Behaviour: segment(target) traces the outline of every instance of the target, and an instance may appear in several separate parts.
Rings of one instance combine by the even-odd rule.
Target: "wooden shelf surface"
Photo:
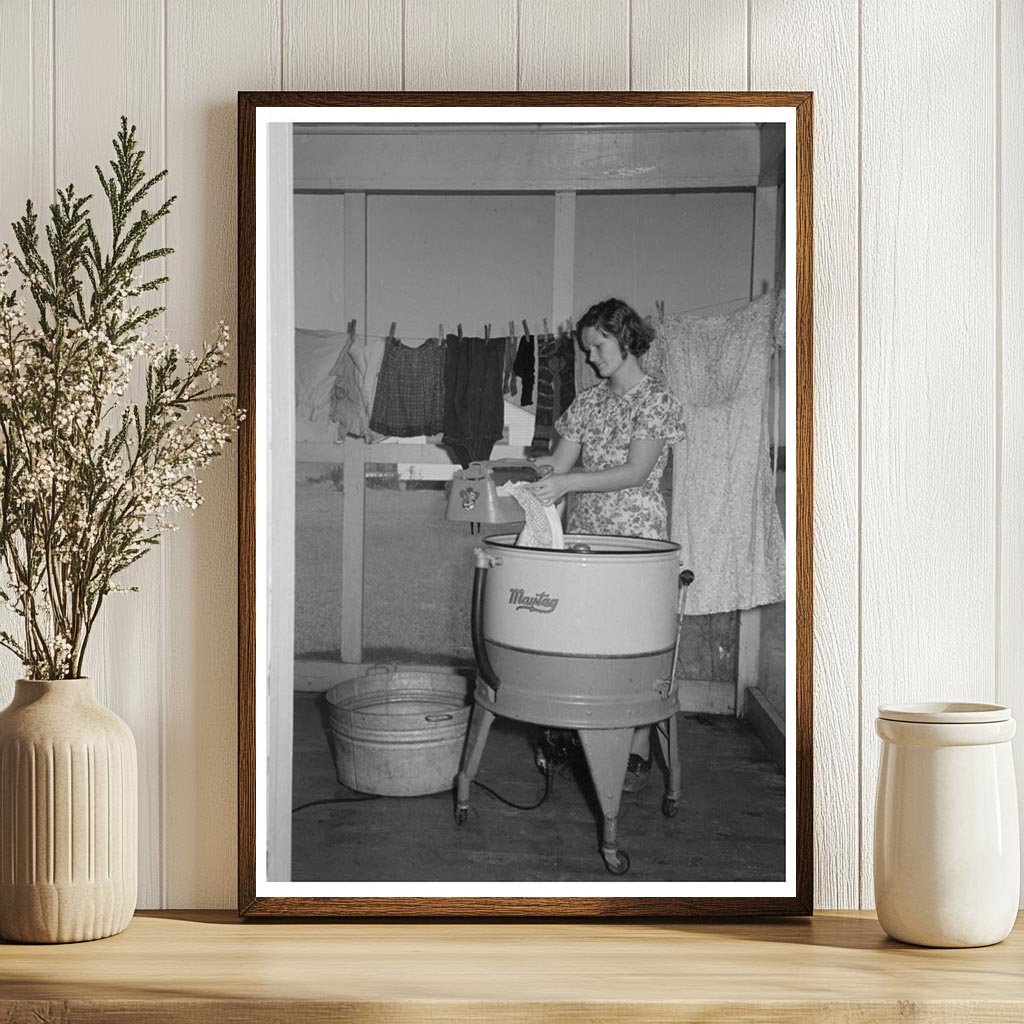
[[[931,951],[887,940],[871,913],[825,912],[806,919],[552,923],[239,921],[232,912],[140,912],[126,932],[106,940],[63,946],[0,945],[0,1023],[150,1021],[227,1022],[259,1021],[412,1022],[444,1020],[518,1022],[650,1021],[839,1022],[921,1021],[978,1023],[1024,1021],[1024,918],[1004,943],[981,949]]]

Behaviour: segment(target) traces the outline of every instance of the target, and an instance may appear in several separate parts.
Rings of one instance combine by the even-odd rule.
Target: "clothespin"
[[[484,337],[485,341],[490,339],[491,326],[489,323],[484,325]]]
[[[665,304],[663,300],[656,300],[655,304],[659,320],[663,322],[665,318]]]
[[[522,321],[523,328],[526,335],[530,335],[530,331],[526,320],[524,318]]]
[[[462,328],[462,324],[460,322],[457,326],[457,334],[460,340],[462,338],[463,334]]]
[[[549,335],[548,324],[546,316],[542,321],[543,323],[543,334],[546,339]]]
[[[445,340],[444,328],[443,323],[439,323],[438,334],[439,341],[442,345]]]
[[[356,331],[357,322],[356,319],[353,319],[348,322],[347,329],[347,333],[350,339],[354,339]]]
[[[390,340],[394,340],[395,333],[396,327],[396,322],[391,322],[390,326],[388,338]]]
[[[511,319],[508,323],[509,334],[509,338],[510,342],[515,340],[515,334],[514,321]]]

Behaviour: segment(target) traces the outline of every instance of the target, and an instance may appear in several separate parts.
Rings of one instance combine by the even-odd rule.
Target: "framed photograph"
[[[810,93],[295,93],[239,93],[238,394],[247,415],[239,441],[239,912],[244,915],[606,916],[810,914],[812,910],[812,102]]]

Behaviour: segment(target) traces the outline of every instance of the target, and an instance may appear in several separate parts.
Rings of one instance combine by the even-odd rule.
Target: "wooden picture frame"
[[[248,412],[239,437],[238,913],[251,917],[310,916],[359,917],[610,917],[781,915],[812,914],[812,485],[812,94],[805,92],[630,93],[390,93],[239,92],[238,102],[238,401]],[[290,881],[291,761],[275,752],[291,748],[294,650],[289,628],[273,625],[294,608],[294,562],[289,563],[293,532],[271,527],[268,493],[287,511],[294,492],[294,390],[284,352],[295,325],[291,281],[274,276],[274,268],[291,267],[293,174],[291,141],[294,124],[334,117],[346,125],[369,124],[378,116],[395,124],[479,124],[499,120],[584,126],[600,124],[623,130],[653,122],[666,125],[784,126],[782,150],[767,153],[762,132],[760,156],[742,177],[659,180],[655,165],[633,170],[630,188],[657,191],[718,187],[756,193],[769,164],[782,170],[782,181],[775,180],[786,209],[772,224],[776,280],[785,287],[790,340],[783,361],[795,375],[786,385],[785,418],[796,428],[788,462],[796,466],[795,481],[787,479],[789,510],[786,620],[796,631],[788,636],[787,699],[779,750],[786,776],[785,877],[761,887],[732,879],[708,887],[608,880],[603,885],[460,885],[411,887],[402,883],[359,886],[338,878],[340,888]],[[370,179],[348,183],[323,176],[314,186],[352,194],[388,188]],[[364,458],[361,447],[336,460],[361,480]],[[362,564],[362,541],[346,532],[343,556]],[[350,623],[341,629],[342,647],[361,652],[359,632]],[[750,719],[766,714],[747,697]],[[494,180],[486,189],[500,194],[509,184]],[[288,392],[276,394],[271,382],[286,381]],[[424,183],[410,180],[409,191],[422,191]],[[538,185],[558,192],[558,181]]]

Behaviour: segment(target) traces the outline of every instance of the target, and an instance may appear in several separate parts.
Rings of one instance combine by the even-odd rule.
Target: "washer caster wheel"
[[[663,815],[670,818],[676,815],[678,808],[678,802],[676,798],[668,796],[663,797],[661,808]]]
[[[455,811],[455,822],[457,826],[464,826],[468,819],[468,807],[457,807]]]
[[[622,875],[628,872],[630,867],[630,859],[628,855],[625,851],[619,850],[612,853],[601,851],[605,861],[606,870],[613,875]]]

